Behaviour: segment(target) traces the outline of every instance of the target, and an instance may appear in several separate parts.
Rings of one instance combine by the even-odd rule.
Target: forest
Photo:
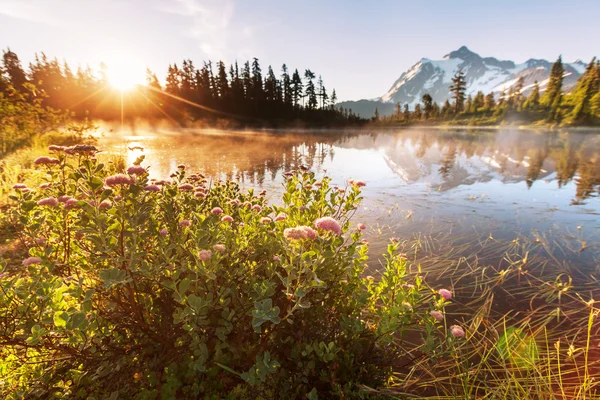
[[[338,98],[334,88],[330,93],[325,86],[323,79],[310,69],[305,69],[303,73],[289,68],[284,64],[281,68],[281,75],[277,76],[270,65],[264,75],[257,57],[239,66],[237,62],[228,66],[222,61],[214,63],[208,60],[198,69],[190,59],[184,60],[180,65],[170,64],[163,85],[154,72],[146,69],[146,85],[138,85],[132,90],[122,91],[109,84],[107,65],[101,64],[99,71],[80,66],[74,72],[67,62],[51,59],[43,53],[35,55],[35,60],[25,69],[16,53],[9,49],[3,52],[3,61],[0,67],[0,92],[9,97],[13,91],[26,95],[30,102],[41,98],[41,105],[57,110],[67,110],[76,118],[81,119],[86,117],[103,120],[167,119],[178,124],[201,120],[214,123],[219,120],[227,120],[247,125],[274,125],[298,122],[308,125],[326,126],[362,122],[349,110],[338,110],[334,106]]]

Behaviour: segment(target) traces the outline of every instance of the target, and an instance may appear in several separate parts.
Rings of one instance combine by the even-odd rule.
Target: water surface
[[[349,178],[366,181],[363,205],[354,220],[368,224],[367,236],[375,252],[381,252],[391,236],[406,238],[416,234],[441,232],[511,240],[520,235],[532,238],[567,238],[575,249],[583,243],[588,253],[597,252],[600,224],[600,133],[573,131],[549,132],[508,128],[497,130],[462,130],[416,129],[369,131],[297,131],[243,132],[157,129],[115,130],[100,137],[100,146],[104,151],[124,154],[130,163],[143,154],[154,178],[168,177],[181,162],[194,172],[200,172],[215,179],[236,179],[245,187],[266,188],[275,202],[282,189],[283,173],[304,164],[319,175],[326,174],[342,187]],[[578,260],[588,265],[594,262],[594,257]],[[569,262],[574,256],[564,254],[563,258]]]

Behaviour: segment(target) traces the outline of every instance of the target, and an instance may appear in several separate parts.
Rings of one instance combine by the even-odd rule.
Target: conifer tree
[[[401,118],[401,104],[398,102],[396,102],[395,107],[395,111],[394,115],[396,120],[399,121]]]
[[[307,97],[307,103],[306,108],[310,110],[316,109],[318,103],[317,98],[315,87],[313,80],[315,78],[315,74],[311,70],[307,69],[305,72],[305,78],[307,81],[305,89],[305,97]]]
[[[293,72],[292,79],[292,94],[293,104],[296,109],[299,105],[300,99],[302,98],[303,90],[303,83],[301,78],[297,69]]]
[[[283,101],[285,105],[292,105],[293,103],[292,90],[291,85],[291,81],[286,64],[283,64],[282,67],[282,77],[281,75],[282,87]]]
[[[523,108],[529,110],[533,110],[535,111],[538,107],[539,105],[540,93],[538,81],[536,80],[534,84],[533,88],[524,104]]]
[[[448,99],[443,104],[441,112],[444,117],[448,117],[452,112],[452,108],[450,103]]]
[[[451,93],[454,100],[454,113],[457,114],[462,111],[463,111],[464,107],[465,98],[466,84],[465,75],[461,68],[456,73],[452,79],[452,83],[449,88]]]
[[[541,100],[541,104],[547,107],[551,107],[553,110],[560,105],[561,92],[564,72],[564,68],[562,62],[562,55],[557,60],[553,65],[550,72],[549,80],[547,85],[546,90]]]
[[[598,70],[596,67],[596,59],[594,58],[588,65],[584,73],[578,81],[576,87],[572,93],[571,96],[575,105],[571,115],[571,118],[576,121],[584,120],[592,115],[591,108],[591,99],[597,94],[600,89],[600,76],[598,76]]]
[[[380,116],[378,108],[376,106],[373,119],[374,121],[378,121],[380,120]]]
[[[417,121],[421,120],[422,116],[421,104],[416,104],[415,109],[413,113],[414,119]]]
[[[331,97],[331,109],[334,109],[335,105],[337,101],[337,95],[335,89],[333,89]]]
[[[433,100],[431,96],[427,93],[422,96],[422,98],[424,115],[424,119],[427,120],[431,117],[431,114],[433,110]]]
[[[16,53],[12,52],[9,47],[3,54],[3,67],[2,69],[5,75],[5,80],[13,86],[17,90],[23,90],[24,85],[27,81],[26,75],[21,65],[21,63]]]
[[[408,122],[410,119],[410,115],[409,106],[410,105],[406,104],[404,106],[403,118],[404,122]]]

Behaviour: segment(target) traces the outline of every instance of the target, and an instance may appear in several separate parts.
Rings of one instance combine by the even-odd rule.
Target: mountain
[[[464,71],[467,84],[467,94],[475,95],[479,90],[486,94],[493,92],[498,94],[516,84],[521,75],[525,80],[524,94],[528,93],[533,87],[535,80],[539,83],[541,91],[545,90],[548,80],[552,62],[541,59],[530,59],[521,64],[517,64],[512,61],[505,61],[490,57],[483,57],[463,46],[456,50],[451,52],[439,60],[434,60],[423,58],[400,76],[385,94],[377,99],[343,102],[336,105],[350,108],[356,113],[364,117],[372,116],[376,107],[382,115],[393,113],[395,103],[404,104],[408,103],[411,110],[420,102],[423,94],[429,93],[440,106],[450,97],[448,88],[455,73],[460,69]],[[585,70],[586,64],[579,59],[573,63],[563,63],[565,71],[563,86],[563,91],[569,91],[574,87],[577,80]]]

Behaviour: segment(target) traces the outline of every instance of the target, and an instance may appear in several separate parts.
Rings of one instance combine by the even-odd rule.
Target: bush
[[[89,145],[55,147],[54,157],[39,158],[35,164],[47,174],[46,189],[16,189],[11,198],[15,204],[10,218],[20,227],[21,238],[31,249],[22,266],[6,265],[0,271],[0,391],[9,398],[248,398],[365,397],[369,389],[383,386],[391,380],[393,367],[405,353],[397,343],[408,327],[423,326],[431,333],[436,320],[427,311],[445,306],[443,298],[434,298],[418,277],[408,282],[405,259],[395,254],[396,244],[390,244],[381,282],[363,276],[367,259],[367,244],[361,241],[361,230],[349,223],[361,200],[358,182],[344,189],[333,188],[329,177],[317,182],[314,173],[298,171],[287,178],[281,206],[266,204],[264,193],[242,192],[235,182],[209,181],[180,167],[170,181],[152,181],[139,158],[126,174],[108,176],[109,170],[95,158],[96,149]]]

